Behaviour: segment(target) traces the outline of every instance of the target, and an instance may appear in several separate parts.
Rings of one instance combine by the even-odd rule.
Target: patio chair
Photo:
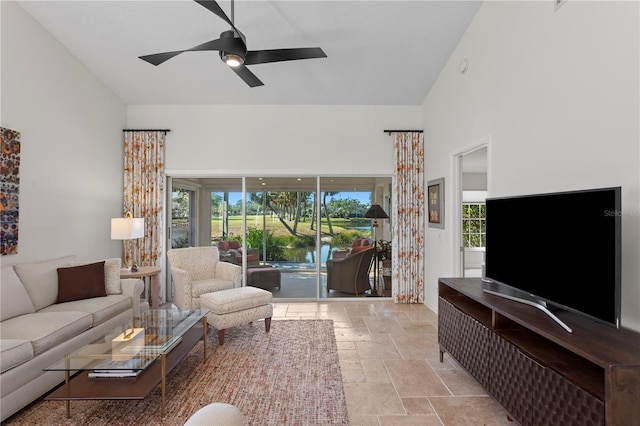
[[[326,263],[327,271],[327,291],[332,290],[358,295],[370,289],[369,273],[375,249],[371,246],[342,258],[328,260]]]
[[[242,265],[243,258],[242,257],[242,248],[239,241],[232,240],[227,241],[220,241],[218,244],[218,248],[221,256],[221,260],[238,265]],[[259,264],[259,249],[247,249],[247,266],[255,266]]]

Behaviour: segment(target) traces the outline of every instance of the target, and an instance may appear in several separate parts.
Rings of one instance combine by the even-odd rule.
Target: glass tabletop
[[[143,370],[164,353],[167,353],[181,341],[183,335],[204,317],[209,310],[204,309],[186,310],[160,309],[153,309],[145,312],[142,316],[134,318],[132,322],[113,330],[95,342],[84,346],[78,350],[68,354],[63,360],[43,370],[48,371],[75,371],[90,370],[95,377],[127,377],[134,376]]]

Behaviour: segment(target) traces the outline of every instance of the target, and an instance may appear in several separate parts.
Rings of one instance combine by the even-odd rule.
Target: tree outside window
[[[462,235],[465,248],[484,248],[485,246],[486,225],[485,218],[485,203],[463,203],[462,210]]]

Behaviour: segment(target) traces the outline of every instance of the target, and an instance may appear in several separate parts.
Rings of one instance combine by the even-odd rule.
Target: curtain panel
[[[394,303],[424,303],[424,253],[425,215],[424,193],[425,189],[424,178],[424,145],[423,132],[399,132],[394,134],[394,158],[395,162],[394,183],[392,194],[392,225],[393,229],[392,239],[393,252],[392,271],[394,285],[392,295]]]
[[[165,131],[143,131],[124,131],[124,213],[129,211],[137,218],[145,218],[145,233],[143,238],[132,240],[133,245],[132,256],[139,265],[152,266],[162,266],[162,246],[163,240],[162,233],[164,194],[164,159]],[[123,257],[125,264],[130,264],[129,254],[125,253]]]

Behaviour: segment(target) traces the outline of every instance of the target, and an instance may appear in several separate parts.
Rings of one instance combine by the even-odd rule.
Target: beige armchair
[[[363,293],[371,288],[369,278],[369,272],[375,249],[370,247],[349,255],[343,258],[334,259],[326,261],[327,273],[327,292],[331,289],[346,293],[355,294]]]
[[[174,304],[180,309],[195,309],[200,308],[200,296],[207,293],[229,289],[241,286],[241,267],[230,263],[220,261],[218,247],[188,247],[168,250],[167,255],[174,287]]]

